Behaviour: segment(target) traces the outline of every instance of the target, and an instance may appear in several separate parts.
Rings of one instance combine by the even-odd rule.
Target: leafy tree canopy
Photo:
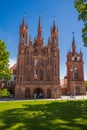
[[[5,43],[1,40],[0,41],[0,80],[6,80],[10,79],[10,74],[9,63],[8,65],[9,61],[9,53],[6,49],[6,47]]]
[[[85,80],[85,84],[87,87],[87,80]]]
[[[1,89],[0,92],[0,97],[9,97],[10,96],[10,92],[5,88],[3,89]]]
[[[75,7],[77,10],[79,14],[78,19],[83,21],[84,23],[84,28],[82,30],[82,35],[83,41],[85,46],[87,47],[87,0],[74,0],[74,3]]]
[[[85,81],[86,91],[87,89],[87,80],[85,80]]]

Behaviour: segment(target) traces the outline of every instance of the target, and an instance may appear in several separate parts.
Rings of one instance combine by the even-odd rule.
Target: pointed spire
[[[27,27],[26,22],[26,16],[24,14],[22,25],[23,27]]]
[[[72,42],[72,52],[75,53],[76,53],[76,45],[74,37],[74,32],[72,32],[73,37]]]
[[[53,24],[53,30],[57,29],[56,28],[56,23],[54,19]]]
[[[24,14],[23,21],[22,25],[26,25],[26,19]]]
[[[54,20],[53,21],[53,32],[58,32],[57,29],[56,25],[55,16],[53,16]]]
[[[41,17],[39,15],[39,23],[38,27],[41,28]]]
[[[73,31],[72,33],[73,37],[72,44],[75,44],[74,33]]]
[[[41,21],[41,17],[39,15],[39,19],[38,28],[38,35],[41,35],[42,33],[42,28]]]
[[[57,38],[58,36],[58,28],[57,28],[55,20],[54,19],[53,24],[52,31],[51,31]]]

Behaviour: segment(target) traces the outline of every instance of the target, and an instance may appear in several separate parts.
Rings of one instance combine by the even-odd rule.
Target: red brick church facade
[[[55,21],[53,21],[53,24],[50,31],[50,37],[48,38],[48,42],[47,47],[44,43],[44,40],[42,36],[42,29],[41,20],[39,16],[38,28],[38,32],[36,37],[34,39],[34,43],[31,36],[30,35],[29,42],[28,41],[28,26],[27,26],[25,18],[24,18],[22,23],[20,26],[20,33],[18,50],[17,65],[17,80],[15,90],[15,98],[34,98],[34,96],[35,94],[37,98],[50,98],[59,97],[63,94],[68,95],[66,94],[73,95],[81,95],[86,93],[86,91],[84,81],[84,70],[83,66],[84,64],[83,59],[83,55],[81,51],[78,53],[76,50],[76,44],[73,36],[72,47],[72,51],[69,51],[67,54],[67,60],[66,64],[67,68],[67,74],[65,79],[66,83],[65,82],[65,87],[62,88],[60,82],[60,51],[58,45],[59,45],[58,40],[58,30],[56,26]]]
[[[32,42],[32,38],[30,35],[29,42],[28,41],[28,26],[26,25],[26,21],[24,17],[21,27],[20,25],[20,34],[18,50],[17,65],[17,81],[15,89],[15,97],[18,98],[33,98],[36,93],[37,98],[50,98],[59,97],[61,92],[60,87],[60,51],[58,47],[58,30],[54,21],[50,31],[50,37],[49,37],[47,46],[45,46],[43,37],[42,36],[42,29],[41,20],[39,16],[38,28],[38,32],[37,35],[34,39],[34,42]]]

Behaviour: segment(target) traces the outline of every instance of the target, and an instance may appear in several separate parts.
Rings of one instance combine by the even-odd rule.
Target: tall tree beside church
[[[84,24],[84,26],[82,30],[82,35],[83,41],[85,46],[87,47],[87,0],[74,0],[74,5],[77,10],[79,14],[78,16],[78,20],[82,20]]]
[[[1,40],[0,41],[0,80],[4,80],[5,81],[9,79],[10,79],[10,75],[9,62],[9,53],[6,49],[6,47],[5,43]]]
[[[87,80],[85,80],[86,92],[87,90]]]

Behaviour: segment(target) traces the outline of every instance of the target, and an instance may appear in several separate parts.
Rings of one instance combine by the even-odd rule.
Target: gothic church
[[[42,30],[41,19],[39,16],[38,27],[38,31],[37,35],[34,39],[34,43],[32,42],[32,38],[30,35],[29,42],[28,41],[28,26],[27,26],[25,18],[24,18],[22,23],[20,26],[20,33],[18,50],[17,65],[17,81],[15,89],[15,97],[18,98],[33,98],[36,93],[36,95],[37,98],[54,98],[55,96],[58,97],[60,96],[60,65],[60,51],[58,47],[58,29],[57,29],[55,21],[53,21],[53,24],[50,31],[50,38],[49,36],[47,47],[44,43],[44,40],[42,36]]]
[[[34,43],[33,41],[31,35],[28,41],[28,26],[27,26],[25,18],[23,20],[21,25],[20,26],[20,32],[18,49],[17,66],[17,80],[15,90],[15,98],[34,98],[34,95],[36,95],[36,98],[57,98],[61,96],[63,94],[68,95],[66,94],[73,95],[82,95],[86,93],[86,91],[84,81],[84,72],[83,63],[84,65],[83,59],[83,55],[81,51],[79,52],[81,53],[76,52],[76,44],[73,36],[72,47],[72,51],[69,51],[67,54],[67,60],[66,65],[67,69],[66,82],[67,80],[65,87],[64,86],[62,87],[60,83],[60,52],[58,38],[58,30],[55,21],[53,21],[53,24],[50,31],[50,37],[48,38],[48,42],[47,47],[42,36],[42,30],[41,19],[39,16],[38,26],[38,30],[37,35],[34,39]]]

